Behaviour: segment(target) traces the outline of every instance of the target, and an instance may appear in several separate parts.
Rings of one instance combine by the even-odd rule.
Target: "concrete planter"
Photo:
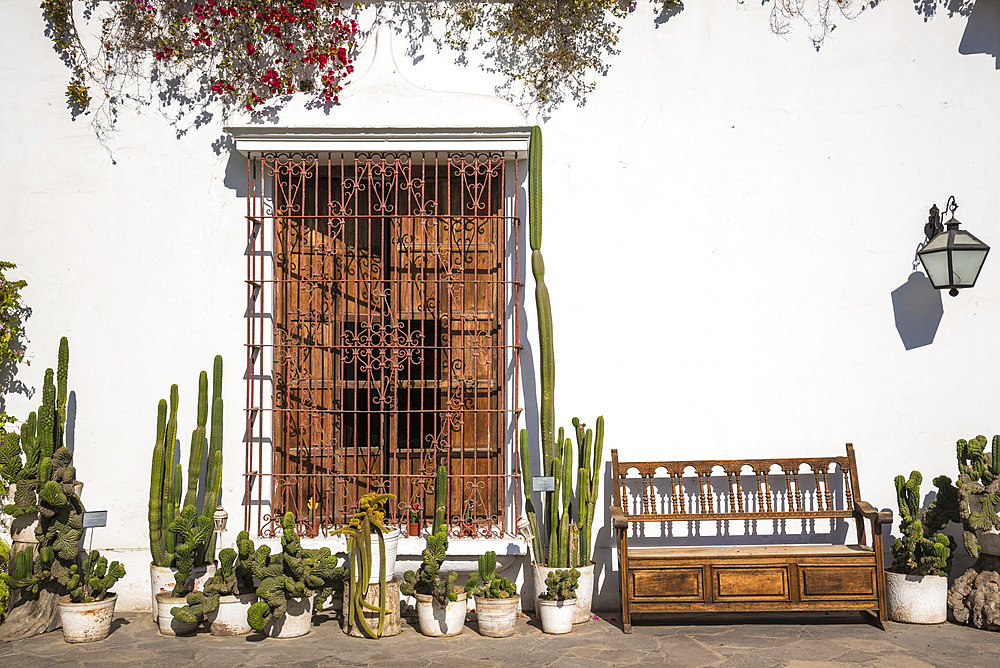
[[[458,593],[458,600],[453,602],[448,601],[446,605],[442,605],[431,595],[417,593],[413,594],[417,601],[418,620],[421,633],[431,637],[441,637],[458,635],[464,631],[467,611],[467,595],[464,591]]]
[[[930,576],[906,575],[887,571],[885,575],[887,612],[890,620],[898,622],[918,624],[938,624],[947,622],[947,612],[948,578],[944,576]]]
[[[493,599],[474,596],[480,635],[488,637],[502,638],[512,636],[515,631],[515,626],[520,599],[519,594],[508,598],[500,599]]]
[[[150,563],[150,576],[153,622],[158,623],[158,613],[156,597],[159,593],[172,592],[175,585],[175,568],[160,567]],[[206,581],[215,575],[216,567],[215,563],[196,567],[192,570],[192,575],[185,584],[189,592],[202,591]]]
[[[288,601],[285,615],[279,620],[272,619],[264,628],[264,633],[270,637],[281,638],[290,638],[303,636],[310,633],[315,595],[308,597],[293,598]]]
[[[67,642],[74,643],[94,642],[106,638],[110,633],[114,610],[118,595],[112,595],[104,600],[87,603],[73,603],[68,595],[59,599],[58,606],[64,638]]]
[[[588,621],[592,618],[592,606],[594,586],[594,576],[595,564],[591,562],[589,566],[576,568],[581,574],[578,580],[577,595],[573,623],[577,624]],[[533,580],[535,593],[535,611],[539,610],[539,596],[546,591],[545,579],[552,570],[567,570],[565,569],[554,569],[532,563]]]
[[[555,600],[539,599],[537,611],[540,619],[543,632],[549,634],[563,634],[570,633],[572,629],[577,599]]]
[[[231,596],[221,596],[218,609],[214,612],[206,615],[212,635],[221,636],[235,636],[247,634],[252,631],[248,621],[247,614],[250,607],[257,599],[256,593],[252,592],[248,594]]]
[[[157,624],[161,635],[170,636],[182,636],[196,634],[198,623],[190,624],[182,622],[174,617],[170,612],[172,608],[186,606],[186,597],[173,597],[168,591],[156,594],[157,613],[158,617]]]

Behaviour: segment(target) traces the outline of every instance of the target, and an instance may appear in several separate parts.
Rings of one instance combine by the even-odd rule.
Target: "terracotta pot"
[[[550,600],[540,599],[538,602],[539,606],[537,610],[540,619],[543,632],[549,634],[565,634],[571,632],[574,621],[574,614],[576,610],[576,599],[556,600]]]
[[[156,594],[158,617],[157,624],[161,635],[170,636],[182,636],[195,634],[198,627],[197,623],[189,624],[182,622],[174,617],[170,612],[172,608],[186,606],[186,597],[173,597],[168,591]]]
[[[293,598],[288,601],[285,615],[279,620],[272,619],[264,628],[264,633],[270,637],[283,638],[299,637],[309,633],[311,629],[314,599],[315,595],[309,597]]]
[[[247,634],[252,631],[247,618],[247,613],[250,607],[257,599],[256,593],[252,592],[248,594],[229,596],[221,596],[218,609],[214,612],[206,615],[206,619],[209,623],[212,635],[221,636],[235,636]]]
[[[410,522],[407,526],[407,535],[410,537],[419,537],[421,533],[422,524],[418,522]]]
[[[580,574],[576,595],[577,595],[573,620],[574,625],[592,620],[592,606],[594,586],[594,576],[595,564],[591,563],[588,567],[576,567]],[[554,569],[532,563],[533,578],[535,593],[535,610],[538,611],[540,599],[538,597],[546,591],[545,579],[551,570],[567,570],[565,569]]]
[[[940,624],[947,622],[947,612],[948,578],[944,576],[931,576],[907,575],[885,571],[886,593],[886,606],[889,619],[898,622],[921,624]]]
[[[57,603],[59,610],[64,639],[71,643],[83,643],[101,640],[108,636],[110,632],[117,595],[113,594],[104,600],[87,603],[73,603],[68,595],[60,598]]]
[[[442,605],[431,595],[416,593],[414,595],[417,601],[418,620],[421,633],[427,636],[434,637],[454,636],[460,634],[464,631],[467,611],[467,595],[464,591],[458,593],[457,601],[448,601],[446,605]]]
[[[515,631],[515,626],[520,599],[519,594],[505,599],[492,599],[475,596],[476,611],[480,634],[487,637],[495,637],[499,638],[512,636]]]

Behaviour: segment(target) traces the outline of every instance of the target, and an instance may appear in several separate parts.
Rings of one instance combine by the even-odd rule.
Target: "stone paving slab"
[[[347,666],[422,668],[434,667],[481,668],[502,664],[528,668],[607,668],[654,665],[684,668],[939,668],[976,666],[1000,668],[1000,634],[949,624],[926,626],[887,623],[882,631],[869,617],[854,614],[780,615],[706,615],[633,619],[633,634],[624,634],[614,612],[576,627],[571,635],[551,636],[543,634],[536,620],[525,617],[518,620],[515,636],[503,640],[478,636],[475,616],[471,614],[463,634],[449,638],[425,638],[414,628],[415,620],[404,620],[402,634],[376,641],[343,635],[336,619],[324,614],[315,616],[312,633],[297,639],[269,639],[256,634],[233,638],[216,638],[204,631],[190,638],[161,637],[147,613],[118,613],[110,637],[100,642],[78,645],[67,644],[59,631],[12,643],[0,644],[1,668],[57,667],[114,668],[125,666],[164,668],[193,665],[221,668],[272,666],[284,668],[336,668]]]

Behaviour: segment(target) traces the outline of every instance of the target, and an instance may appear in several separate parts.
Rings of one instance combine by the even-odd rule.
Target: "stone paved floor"
[[[612,612],[598,620],[574,627],[572,635],[545,636],[534,619],[519,618],[515,636],[503,640],[478,636],[474,614],[469,617],[464,634],[450,638],[425,638],[405,621],[401,635],[376,641],[345,636],[334,618],[317,614],[311,634],[297,639],[266,639],[256,635],[219,639],[205,632],[186,638],[160,637],[148,613],[117,613],[111,636],[102,641],[83,645],[67,644],[59,631],[22,641],[0,645],[1,668],[83,666],[87,668],[204,666],[211,668],[232,668],[246,666],[319,667],[332,666],[362,666],[404,668],[431,666],[466,668],[504,664],[526,668],[545,667],[607,668],[613,666],[650,666],[746,668],[841,668],[922,668],[940,666],[1000,668],[1000,634],[955,625],[917,626],[888,623],[884,632],[863,615],[843,614],[786,617],[767,615],[719,615],[635,619],[632,635],[624,635]]]

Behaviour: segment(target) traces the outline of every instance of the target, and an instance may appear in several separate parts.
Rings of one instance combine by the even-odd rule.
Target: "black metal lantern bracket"
[[[953,195],[948,198],[944,211],[951,217],[943,223],[941,212],[935,204],[930,207],[928,221],[924,227],[926,240],[918,246],[917,255],[913,264],[916,269],[917,259],[923,264],[928,276],[936,289],[948,289],[951,296],[957,296],[959,288],[973,287],[990,248],[967,231],[959,231],[960,222],[954,217],[958,206]],[[946,239],[935,242],[936,237],[948,233]],[[932,266],[927,262],[933,257],[937,259]],[[965,259],[959,260],[959,254]],[[941,262],[946,259],[946,264]]]

